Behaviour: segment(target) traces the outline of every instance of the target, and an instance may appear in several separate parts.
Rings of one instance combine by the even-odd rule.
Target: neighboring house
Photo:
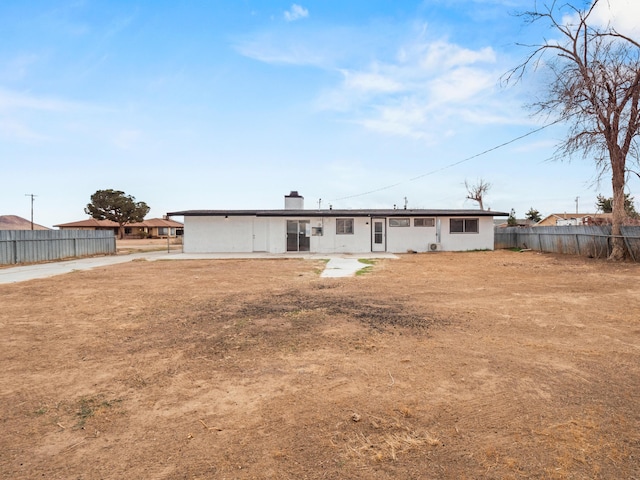
[[[155,218],[146,220],[142,222],[129,224],[125,226],[125,235],[127,236],[153,238],[163,238],[181,236],[183,233],[184,225],[180,222],[168,219]]]
[[[153,218],[142,222],[138,222],[125,225],[125,236],[131,238],[161,238],[174,237],[182,235],[183,229],[183,223],[168,219]],[[99,220],[92,218],[80,221],[56,225],[55,226],[62,230],[66,229],[83,230],[112,230],[117,236],[119,227],[118,223],[110,220]]]
[[[505,213],[483,210],[376,209],[339,210],[329,209],[304,210],[304,198],[295,191],[285,197],[285,208],[281,210],[192,210],[172,212],[166,216],[184,216],[184,230],[183,249],[185,253],[238,253],[259,252],[282,253],[289,252],[342,253],[391,252],[396,253],[438,251],[492,250],[494,246],[493,216],[509,216]]]
[[[49,228],[39,225],[35,223],[31,224],[31,221],[15,215],[0,215],[0,230],[50,230]]]
[[[508,219],[506,220],[494,220],[494,226],[499,228],[516,227],[527,227],[536,226],[537,224],[536,222],[530,219],[516,219],[515,224],[509,226]]]
[[[98,220],[94,218],[89,218],[89,219],[73,222],[63,224],[53,225],[61,230],[110,230],[114,232],[114,235],[118,235],[119,224],[110,220]]]
[[[564,213],[560,214],[556,213],[546,217],[533,226],[573,226],[594,225],[611,223],[612,215],[611,213],[580,213],[570,214]]]

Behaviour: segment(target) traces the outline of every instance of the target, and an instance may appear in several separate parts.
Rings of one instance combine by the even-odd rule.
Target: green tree
[[[541,220],[541,216],[538,210],[535,210],[532,206],[527,213],[526,211],[526,218],[537,223]]]
[[[511,209],[508,219],[507,224],[509,226],[517,226],[517,222],[515,210],[513,209]]]
[[[91,197],[91,203],[87,204],[84,212],[99,220],[110,220],[119,224],[119,238],[124,238],[124,225],[128,223],[142,222],[150,209],[145,202],[136,202],[134,197],[117,190],[109,189],[105,190],[97,190]]]
[[[626,217],[624,206],[624,191],[631,162],[638,162],[640,118],[640,42],[619,32],[610,24],[603,25],[599,18],[602,9],[610,8],[605,0],[594,0],[590,2],[552,2],[536,2],[533,10],[521,14],[526,23],[544,23],[552,32],[538,44],[525,45],[530,51],[524,61],[505,76],[506,83],[519,79],[529,70],[541,70],[548,75],[543,97],[531,106],[537,114],[567,124],[569,128],[565,140],[558,146],[557,157],[562,158],[578,154],[585,159],[595,159],[599,176],[610,173],[613,193],[611,260],[622,260],[629,254],[621,233],[621,227]],[[591,5],[584,8],[573,6],[578,3]]]
[[[604,213],[612,213],[613,209],[613,197],[606,197],[601,194],[597,196],[596,208]],[[627,216],[634,218],[639,218],[640,216],[635,209],[634,201],[634,197],[631,197],[629,193],[624,193],[624,210]]]

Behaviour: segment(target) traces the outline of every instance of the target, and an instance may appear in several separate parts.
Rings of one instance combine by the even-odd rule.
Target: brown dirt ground
[[[123,254],[134,253],[144,251],[161,251],[165,250],[178,251],[182,250],[182,238],[173,238],[168,240],[166,239],[117,239],[116,244],[117,254]]]
[[[340,279],[319,278],[323,262],[293,259],[134,262],[0,287],[0,428],[0,477],[15,479],[306,479],[640,479],[640,266],[566,256],[498,251],[404,255],[397,260],[381,260],[365,275]]]

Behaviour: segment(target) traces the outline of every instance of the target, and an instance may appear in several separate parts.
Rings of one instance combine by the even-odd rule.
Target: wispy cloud
[[[375,41],[381,37],[376,27],[346,30],[326,28],[322,31],[307,29],[303,31],[264,31],[247,38],[235,47],[241,54],[268,63],[315,67],[339,74],[335,83],[325,85],[318,94],[314,103],[317,110],[337,112],[341,120],[358,124],[370,130],[387,134],[428,140],[446,137],[462,122],[484,125],[512,123],[515,116],[521,117],[519,101],[507,108],[503,105],[508,94],[499,91],[499,77],[507,68],[498,57],[498,53],[491,46],[466,47],[450,41],[444,37],[435,38],[427,24],[402,25],[385,26],[389,31],[384,44]],[[369,57],[371,60],[364,65],[361,59]]]
[[[273,64],[308,66],[323,66],[330,62],[331,53],[322,48],[315,48],[308,44],[301,42],[296,42],[295,39],[286,36],[276,36],[268,32],[264,32],[242,40],[236,43],[235,48],[241,55],[266,63]]]
[[[355,91],[372,92],[396,92],[403,89],[402,84],[390,77],[376,72],[361,72],[345,70],[340,71],[344,77],[344,84],[347,89]]]
[[[640,24],[637,22],[640,17],[640,3],[636,0],[609,0],[605,1],[600,1],[593,12],[595,20],[601,25],[611,25],[621,33],[637,38],[640,34]]]
[[[386,134],[403,136],[430,141],[436,140],[431,135],[429,130],[422,127],[428,120],[429,116],[429,107],[413,98],[405,98],[398,102],[394,102],[387,105],[379,105],[374,107],[373,111],[365,115],[361,115],[355,121],[359,124],[369,129]]]
[[[29,141],[36,141],[51,140],[56,137],[50,133],[61,126],[62,130],[68,129],[70,119],[81,117],[83,122],[87,121],[88,115],[102,114],[113,111],[114,109],[105,107],[53,97],[35,95],[29,92],[17,92],[0,87],[0,135],[12,140]],[[49,133],[45,134],[41,133],[46,129]]]
[[[28,74],[32,66],[38,61],[38,55],[31,53],[29,54],[21,54],[16,56],[8,61],[3,68],[0,68],[0,79],[5,80],[12,81],[12,82],[24,79]]]
[[[80,108],[81,104],[55,98],[32,95],[32,94],[7,90],[0,87],[0,113],[12,110],[30,110],[53,111],[67,111]]]
[[[365,128],[392,135],[398,135],[431,141],[450,135],[456,120],[480,124],[490,124],[509,121],[504,110],[490,107],[496,95],[498,72],[496,51],[488,47],[475,50],[465,48],[442,39],[431,42],[420,39],[398,47],[395,59],[384,62],[377,61],[361,69],[341,70],[343,78],[341,84],[323,92],[316,103],[320,109],[340,112]]]
[[[291,8],[284,12],[284,17],[286,21],[290,22],[309,17],[309,11],[305,8],[297,4],[292,4]]]
[[[23,123],[14,119],[0,117],[0,136],[11,140],[26,141],[38,141],[47,140],[49,137],[39,134],[31,129]]]

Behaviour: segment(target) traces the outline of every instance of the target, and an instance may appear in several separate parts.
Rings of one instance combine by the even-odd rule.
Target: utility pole
[[[579,212],[578,205],[579,207],[579,197],[578,195],[575,199],[576,207],[576,214],[580,213]]]
[[[25,194],[25,196],[30,196],[31,198],[31,219],[30,217],[31,223],[31,230],[34,230],[33,213],[33,211],[34,197],[38,196],[37,195],[31,194]]]

